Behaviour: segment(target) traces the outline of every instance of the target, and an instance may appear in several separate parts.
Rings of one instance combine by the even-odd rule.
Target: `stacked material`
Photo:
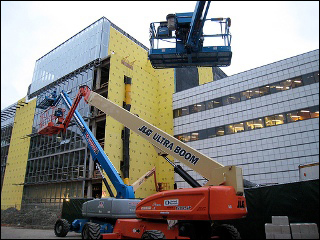
[[[289,225],[289,221],[287,216],[272,216],[272,223],[266,223],[265,226],[266,239],[319,239],[319,236],[317,224],[313,223],[290,223]]]

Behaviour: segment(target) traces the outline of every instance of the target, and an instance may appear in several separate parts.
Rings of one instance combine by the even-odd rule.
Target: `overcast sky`
[[[165,21],[167,13],[194,12],[196,1],[169,1],[165,2],[155,1],[69,1],[47,1],[43,2],[35,1],[1,1],[1,110],[26,96],[28,87],[32,80],[33,72],[36,60],[40,58],[47,53],[95,21],[104,16],[149,48],[149,22]],[[319,1],[302,1],[244,2],[212,1],[207,17],[230,17],[232,21],[230,30],[232,35],[231,47],[233,54],[231,66],[221,68],[228,76],[241,72],[313,50],[319,49]]]

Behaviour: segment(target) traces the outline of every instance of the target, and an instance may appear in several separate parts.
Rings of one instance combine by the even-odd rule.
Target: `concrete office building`
[[[286,183],[299,181],[299,165],[310,163],[319,163],[319,50],[315,50],[303,54],[272,63],[199,86],[182,91],[173,94],[174,123],[174,133],[176,137],[224,165],[237,165],[243,169],[244,178],[254,183],[264,185]],[[189,186],[178,176],[174,176],[178,188]],[[189,169],[191,175],[204,184],[206,181],[199,175]]]

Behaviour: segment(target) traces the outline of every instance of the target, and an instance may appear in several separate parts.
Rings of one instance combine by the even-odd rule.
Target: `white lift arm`
[[[97,108],[124,125],[151,143],[155,148],[159,155],[170,155],[179,161],[200,174],[201,175],[208,180],[206,185],[215,186],[221,185],[232,186],[234,187],[238,195],[242,195],[244,190],[243,187],[243,182],[242,169],[235,166],[224,166],[172,136],[135,115],[100,95],[90,90],[90,94],[85,99],[87,103]]]

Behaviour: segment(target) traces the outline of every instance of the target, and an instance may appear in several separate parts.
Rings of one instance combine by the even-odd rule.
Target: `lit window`
[[[206,102],[205,101],[206,108],[207,110],[218,107],[222,105],[221,102],[221,98],[217,98],[217,99],[210,100]]]
[[[262,96],[270,94],[270,87],[268,86],[263,86],[265,87],[261,87],[259,88],[260,94],[260,96]]]
[[[216,130],[216,136],[221,136],[225,135],[225,131],[223,126],[221,127],[217,127]]]
[[[259,129],[264,127],[264,123],[262,118],[258,119],[256,119],[249,121],[245,122],[245,130],[250,130]]]
[[[235,133],[235,131],[234,124],[229,124],[231,125],[227,125],[226,128],[226,134],[231,134]]]
[[[189,142],[191,137],[190,134],[191,133],[187,133],[183,134],[183,141],[185,142]]]
[[[240,93],[236,93],[229,95],[222,98],[223,105],[226,105],[235,103],[240,101]]]
[[[319,118],[319,106],[313,106],[315,107],[311,107],[309,108],[310,112],[311,118]]]
[[[266,126],[273,126],[283,124],[285,123],[285,116],[282,114],[275,114],[277,115],[273,115],[271,116],[265,117],[265,120]]]
[[[300,120],[305,120],[311,118],[310,114],[310,110],[308,109],[302,109],[304,110],[299,110],[298,113],[299,117],[300,115]]]
[[[271,93],[275,93],[288,90],[292,88],[292,84],[293,80],[289,79],[290,80],[285,80],[280,82],[274,83],[270,85],[270,91]]]
[[[183,135],[177,135],[174,137],[183,142]]]
[[[244,123],[237,123],[232,125],[234,126],[234,132],[236,133],[245,131],[244,130]]]
[[[290,112],[286,114],[287,116],[287,121],[289,122],[293,122],[301,120],[300,119],[300,115],[299,117],[298,111],[294,111]]]
[[[189,114],[189,107],[188,106],[186,107],[181,108],[181,116],[184,116]]]
[[[199,133],[197,132],[193,132],[192,134],[191,132],[191,136],[190,140],[193,141],[199,140]]]
[[[246,121],[245,124],[245,130],[248,131],[255,129],[253,123],[253,121]]]
[[[255,130],[256,129],[263,128],[264,126],[264,122],[262,118],[258,119],[253,120],[253,125]]]
[[[182,115],[182,110],[180,109],[175,109],[174,111],[173,109],[173,114],[174,118],[176,118]]]
[[[251,98],[250,94],[252,90],[246,90],[248,91],[241,92],[240,95],[241,101],[243,101]]]
[[[297,77],[293,79],[292,80],[292,88],[294,88],[298,87],[303,86],[302,79],[301,77]]]
[[[251,98],[255,98],[260,97],[260,93],[259,88],[254,88],[256,89],[252,89],[250,93]]]
[[[205,104],[203,103],[196,103],[198,104],[191,105],[190,108],[190,113],[194,113],[199,112],[205,110]]]

